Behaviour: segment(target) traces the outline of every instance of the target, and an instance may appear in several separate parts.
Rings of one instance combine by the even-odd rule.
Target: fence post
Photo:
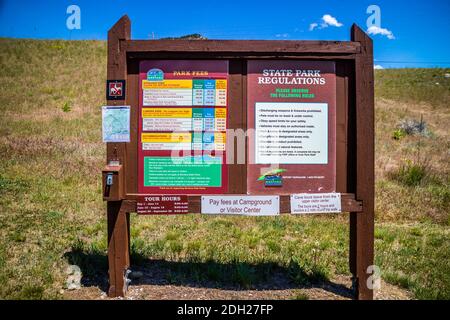
[[[350,269],[354,276],[357,299],[373,300],[373,288],[368,286],[368,281],[371,274],[367,274],[367,268],[374,264],[374,80],[373,57],[373,48],[372,39],[354,23],[351,32],[351,40],[361,44],[361,52],[355,56],[355,103],[356,125],[356,200],[362,201],[363,211],[359,213],[350,213]]]
[[[126,205],[126,201],[107,201],[108,248],[109,280],[109,287],[108,294],[110,297],[125,296],[127,285],[125,275],[126,271],[130,265],[129,254],[129,211]],[[127,67],[126,52],[121,49],[120,42],[123,40],[129,40],[131,33],[131,23],[128,16],[124,15],[108,32],[108,45],[107,80],[125,80],[127,77]],[[126,161],[127,157],[126,152],[126,148],[124,143],[107,143],[107,163],[113,160],[118,161],[123,166],[126,176]],[[127,100],[107,100],[108,105],[125,105]],[[125,99],[128,96],[125,91]]]

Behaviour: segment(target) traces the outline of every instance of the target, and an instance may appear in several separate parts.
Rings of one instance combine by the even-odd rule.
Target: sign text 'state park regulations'
[[[335,170],[336,148],[335,142],[336,130],[336,86],[334,62],[294,61],[272,61],[250,60],[248,66],[247,120],[249,129],[254,129],[254,138],[249,140],[248,154],[249,158],[247,178],[248,192],[252,194],[286,194],[300,192],[335,192],[336,174]],[[275,185],[279,188],[267,188]]]

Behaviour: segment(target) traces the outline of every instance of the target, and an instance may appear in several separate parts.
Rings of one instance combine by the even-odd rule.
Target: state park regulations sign
[[[301,192],[334,192],[336,188],[336,88],[335,63],[327,61],[257,60],[249,60],[247,67],[248,78],[247,91],[247,127],[255,132],[250,136],[248,148],[247,188],[248,194],[289,194]]]
[[[234,116],[228,114],[228,60],[148,60],[140,63],[139,91],[138,160],[138,192],[146,194],[203,194],[226,193],[228,189],[226,155],[227,117]],[[248,146],[247,151],[247,194],[289,194],[301,192],[336,192],[336,86],[335,63],[328,61],[248,60],[247,65],[247,123]]]
[[[226,160],[227,99],[228,61],[220,60],[149,60],[140,62],[139,94],[138,187],[139,193],[154,194],[199,194],[226,193],[228,185]]]

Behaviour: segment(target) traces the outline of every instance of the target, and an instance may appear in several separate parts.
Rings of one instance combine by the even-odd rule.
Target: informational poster
[[[247,186],[249,194],[289,194],[303,192],[314,193],[331,192],[335,191],[336,177],[336,83],[334,62],[320,61],[296,61],[292,60],[280,61],[249,60],[247,70],[247,122],[249,132]]]
[[[130,142],[130,106],[102,106],[102,134],[103,142],[111,143],[124,142]]]
[[[157,214],[187,214],[189,210],[188,209],[188,197],[185,195],[153,195],[149,196],[142,196],[138,198],[136,210],[138,214],[148,215]]]
[[[202,196],[201,201],[201,209],[203,214],[214,214],[235,215],[258,216],[272,216],[279,215],[280,209],[279,196],[227,196],[221,195],[219,196]]]
[[[291,211],[294,214],[301,214],[324,213],[341,213],[341,193],[304,193],[302,194],[295,194],[291,195],[290,199]]]
[[[148,60],[140,63],[140,104],[138,178],[138,192],[149,194],[200,194],[223,193],[227,191],[226,148],[228,85],[228,61],[210,60]]]

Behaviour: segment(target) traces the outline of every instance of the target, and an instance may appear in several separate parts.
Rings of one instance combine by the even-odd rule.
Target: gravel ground
[[[352,298],[350,289],[351,285],[351,278],[347,276],[340,276],[328,282],[305,286],[296,286],[291,283],[281,275],[275,275],[273,279],[265,285],[249,290],[234,288],[228,288],[214,287],[208,284],[200,286],[195,284],[183,285],[178,285],[168,284],[156,277],[151,278],[152,274],[145,273],[138,279],[133,281],[129,289],[126,299],[133,300],[218,300],[240,300],[253,299],[257,300],[272,299],[300,299],[323,300],[347,300]],[[65,299],[77,299],[88,300],[109,299],[104,291],[98,286],[83,286],[77,290],[66,290],[62,292]],[[381,288],[375,294],[376,299],[383,300],[407,300],[412,298],[412,294],[405,290],[381,281]]]

